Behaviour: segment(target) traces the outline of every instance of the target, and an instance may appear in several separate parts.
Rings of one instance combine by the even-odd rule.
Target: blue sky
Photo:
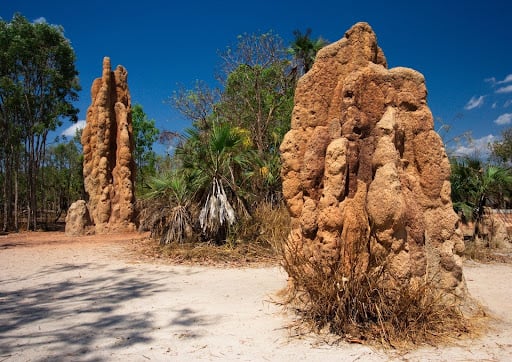
[[[390,67],[405,66],[418,70],[425,76],[429,93],[428,102],[435,118],[450,126],[450,132],[442,134],[449,146],[455,147],[455,143],[449,140],[471,130],[476,148],[482,151],[487,143],[512,124],[512,28],[509,21],[512,8],[512,2],[507,0],[469,1],[367,1],[320,0],[307,2],[299,0],[219,1],[109,0],[68,1],[58,0],[0,0],[0,17],[9,22],[15,12],[19,12],[32,21],[43,18],[49,23],[62,25],[75,50],[82,89],[77,106],[81,110],[79,119],[85,119],[86,110],[90,103],[90,87],[93,80],[101,75],[102,58],[109,55],[114,68],[118,64],[124,65],[130,74],[128,79],[133,103],[140,103],[150,118],[155,119],[158,128],[179,131],[191,125],[164,102],[180,84],[190,89],[196,79],[204,80],[215,86],[214,73],[220,62],[217,52],[236,41],[236,36],[243,33],[258,33],[273,30],[288,42],[293,38],[292,30],[312,28],[314,36],[320,36],[332,42],[341,38],[346,30],[358,21],[367,21],[373,28]],[[72,124],[66,123],[61,132]],[[471,152],[472,148],[467,145],[466,152]]]

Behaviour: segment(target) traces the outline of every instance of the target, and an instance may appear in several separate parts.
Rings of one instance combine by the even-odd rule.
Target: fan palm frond
[[[208,195],[207,199],[200,213],[199,220],[203,232],[208,233],[215,233],[219,228],[232,225],[236,220],[235,211],[228,199],[221,181],[215,178],[212,183],[211,191]]]

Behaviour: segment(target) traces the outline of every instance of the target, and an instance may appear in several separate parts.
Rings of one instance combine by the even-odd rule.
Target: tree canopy
[[[502,132],[501,140],[494,142],[491,146],[492,156],[498,160],[505,163],[512,165],[512,127],[509,127]]]
[[[75,67],[75,53],[69,42],[65,37],[62,28],[42,22],[31,23],[20,14],[16,14],[10,23],[0,19],[0,128],[5,137],[5,141],[0,147],[3,176],[3,197],[4,229],[17,228],[12,217],[18,207],[18,197],[17,193],[18,177],[23,177],[27,185],[27,194],[23,203],[27,210],[29,229],[37,228],[37,218],[36,211],[45,189],[39,179],[39,169],[44,156],[48,132],[56,129],[65,117],[76,122],[78,111],[72,103],[77,99],[79,90],[78,73]]]
[[[327,41],[320,37],[315,40],[311,38],[312,29],[308,28],[304,34],[300,30],[296,30],[292,33],[295,37],[290,47],[290,52],[294,58],[294,68],[296,71],[298,77],[302,76],[311,69],[315,60],[317,52],[329,43]]]
[[[196,216],[199,222],[203,236],[218,242],[229,238],[230,224],[244,219],[262,203],[267,202],[271,205],[279,205],[281,198],[280,164],[279,145],[290,126],[295,86],[298,79],[294,62],[301,55],[290,52],[282,38],[270,30],[260,34],[242,34],[237,37],[236,42],[220,52],[221,64],[217,78],[221,87],[214,90],[204,82],[197,81],[193,89],[187,90],[182,88],[171,96],[171,105],[184,116],[192,121],[193,126],[177,147],[175,156],[177,172],[171,177],[180,178],[185,172],[190,185],[196,185],[189,195],[200,206]],[[314,46],[308,53],[307,66],[312,64],[318,47]],[[322,43],[311,41],[309,31],[305,39],[316,44]]]
[[[137,104],[132,107],[132,119],[134,142],[134,155],[137,171],[137,187],[138,189],[143,186],[148,175],[149,176],[154,175],[155,164],[156,160],[156,154],[153,150],[153,143],[158,139],[159,131],[155,125],[155,120],[149,119],[144,111],[142,105]]]
[[[512,174],[509,169],[499,166],[485,163],[477,158],[466,157],[458,159],[453,157],[451,160],[451,184],[452,198],[454,209],[462,216],[463,220],[474,220],[474,238],[478,232],[478,226],[483,217],[485,207],[504,208],[510,207],[510,201],[512,185]]]

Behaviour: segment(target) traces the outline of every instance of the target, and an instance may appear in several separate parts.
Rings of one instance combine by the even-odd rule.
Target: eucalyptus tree
[[[292,81],[287,72],[288,61],[282,60],[266,66],[258,65],[250,66],[246,64],[239,65],[227,78],[221,101],[218,105],[216,115],[234,126],[241,127],[250,131],[251,140],[260,157],[276,151],[276,141],[281,140],[285,133],[289,130],[290,124],[294,90]]]
[[[512,126],[503,131],[501,135],[501,139],[492,143],[491,146],[492,156],[499,161],[512,166]]]
[[[26,205],[28,218],[27,223],[29,229],[35,229],[37,225],[38,195],[38,185],[42,186],[40,192],[44,192],[44,186],[39,183],[39,169],[44,157],[48,133],[61,125],[64,117],[76,122],[78,111],[72,104],[77,99],[79,90],[78,73],[75,67],[75,54],[68,39],[66,39],[62,28],[42,22],[32,23],[20,14],[16,14],[10,23],[0,20],[0,124],[6,141],[2,147],[2,155],[5,159],[5,176],[3,188],[4,200],[4,212],[17,213],[17,210],[8,210],[13,198],[7,193],[18,183],[13,176],[22,171],[26,179],[27,189]],[[21,160],[17,159],[20,154],[24,155]],[[12,226],[3,224],[5,229]],[[21,145],[23,153],[13,151],[19,151]]]
[[[275,134],[281,139],[289,129],[293,104],[295,81],[290,74],[291,64],[283,39],[272,32],[261,34],[244,34],[239,36],[235,45],[228,47],[221,53],[223,74],[219,77],[224,87],[220,102],[215,107],[215,116],[237,127],[241,127],[250,131],[252,141],[260,157],[269,152],[278,152],[275,148]]]
[[[132,107],[132,116],[134,140],[134,155],[137,171],[137,189],[140,190],[143,186],[148,176],[153,176],[156,162],[156,154],[153,150],[153,145],[158,138],[160,133],[155,124],[155,120],[149,119],[140,104],[137,104]]]
[[[75,136],[74,140],[66,141],[51,145],[47,147],[44,167],[43,167],[46,192],[45,195],[46,203],[55,214],[55,218],[54,222],[57,222],[63,212],[66,212],[73,201],[84,198],[84,189],[82,168],[83,160],[83,155]]]

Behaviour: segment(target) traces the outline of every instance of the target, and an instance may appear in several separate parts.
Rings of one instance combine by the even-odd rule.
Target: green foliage
[[[462,211],[466,217],[471,218],[472,211],[476,206],[475,191],[478,187],[478,175],[482,167],[481,160],[469,158],[463,159],[451,158],[451,194],[455,209],[458,211]]]
[[[68,40],[64,37],[62,28],[45,23],[30,23],[21,14],[16,14],[10,23],[0,20],[0,128],[5,140],[0,147],[0,157],[3,161],[3,188],[4,230],[12,227],[17,228],[16,222],[11,215],[17,214],[17,188],[20,184],[18,178],[26,177],[26,199],[22,200],[24,207],[29,210],[28,217],[29,228],[35,229],[38,206],[45,193],[44,180],[40,179],[39,171],[43,160],[48,132],[60,126],[64,117],[76,122],[78,110],[72,104],[78,97],[77,92],[80,88],[78,82],[78,73],[75,68],[75,54]]]
[[[148,188],[144,195],[145,199],[163,199],[170,204],[183,205],[187,205],[191,200],[196,188],[194,185],[194,178],[176,170],[165,172],[160,175],[150,177],[148,181]]]
[[[76,200],[84,198],[83,191],[84,191],[82,167],[83,160],[83,156],[76,142],[72,141],[55,144],[47,148],[46,153],[46,161],[42,172],[44,176],[47,191],[45,195],[47,205],[49,205],[51,210],[56,210],[55,221],[56,223],[63,212],[66,212],[72,202]]]
[[[42,133],[48,128],[52,130],[61,123],[59,117],[68,117],[76,121],[78,111],[71,103],[78,98],[77,91],[81,89],[78,84],[77,72],[74,65],[75,54],[68,40],[64,37],[62,28],[45,23],[30,23],[22,16],[16,13],[10,24],[0,20],[2,33],[1,60],[2,66],[1,71],[2,99],[8,100],[16,109],[20,116],[24,116],[31,127],[27,132]]]
[[[451,166],[452,199],[455,205],[464,205],[473,209],[480,209],[487,203],[493,206],[499,207],[503,205],[504,199],[512,185],[512,173],[509,169],[494,165],[484,164],[481,160],[467,157],[462,159],[451,159]]]
[[[144,186],[147,176],[153,176],[156,162],[156,154],[153,150],[153,143],[158,139],[159,131],[155,125],[155,121],[148,118],[141,105],[137,104],[132,107],[132,120],[134,140],[134,157],[137,169],[137,189],[140,191]]]
[[[509,166],[512,165],[512,127],[509,127],[502,132],[502,136],[500,141],[494,142],[491,146],[492,156],[498,160],[504,163],[508,163]]]
[[[176,148],[174,163],[180,166],[169,172],[149,179],[145,198],[152,201],[142,205],[144,226],[152,231],[153,235],[159,237],[162,243],[181,242],[189,238],[195,224],[199,224],[196,233],[200,233],[208,240],[223,243],[230,225],[246,214],[244,199],[248,177],[246,170],[249,166],[251,143],[246,130],[228,125],[214,123],[208,133],[194,128],[187,130],[186,140]]]
[[[195,129],[189,129],[187,140],[176,152],[186,172],[194,177],[197,187],[197,194],[202,205],[199,217],[199,221],[202,231],[207,237],[219,242],[225,241],[227,230],[237,219],[246,213],[244,202],[244,196],[247,191],[246,187],[247,177],[245,171],[249,165],[249,157],[250,151],[248,147],[247,134],[241,129],[232,127],[227,124],[213,124],[210,132],[202,133]]]
[[[190,205],[193,198],[194,187],[193,182],[183,173],[176,171],[164,173],[159,176],[153,176],[148,179],[148,188],[144,196],[145,201],[141,223],[143,227],[151,230],[152,237],[158,238],[161,244],[168,244],[172,242],[182,243],[192,235],[192,221]]]
[[[488,206],[500,208],[506,208],[510,206],[510,199],[512,187],[512,173],[510,169],[504,168],[496,165],[484,164],[480,159],[466,157],[462,159],[451,159],[451,175],[452,197],[454,208],[457,212],[462,213],[463,219],[475,221],[474,228],[473,237],[477,236],[479,232],[479,223],[481,222],[484,212],[484,207]]]
[[[228,77],[222,99],[216,108],[218,116],[233,125],[241,127],[249,130],[253,144],[260,154],[270,151],[275,145],[275,130],[288,130],[290,126],[291,112],[293,105],[293,82],[287,75],[287,61],[282,60],[265,67],[257,65],[253,67],[243,64],[236,68]]]
[[[239,36],[236,45],[228,48],[222,55],[224,62],[223,68],[226,72],[226,76],[222,80],[224,87],[220,102],[215,106],[215,116],[220,119],[233,125],[250,131],[253,144],[260,156],[270,151],[275,151],[275,130],[282,130],[278,132],[283,135],[289,129],[292,109],[295,84],[295,79],[290,76],[290,61],[286,56],[286,50],[280,37],[271,32],[259,35],[253,34],[246,34]]]

